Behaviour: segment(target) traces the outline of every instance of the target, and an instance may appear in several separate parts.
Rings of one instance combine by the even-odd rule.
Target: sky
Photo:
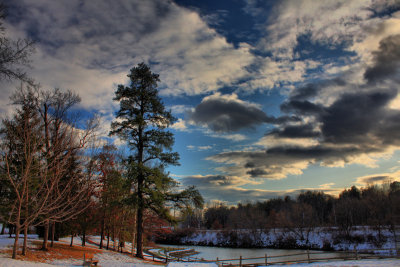
[[[9,38],[28,38],[37,42],[28,74],[46,89],[57,88],[73,90],[81,96],[80,110],[87,113],[97,113],[101,118],[101,133],[106,136],[119,104],[111,100],[118,84],[128,84],[128,71],[142,61],[148,64],[154,72],[160,74],[159,93],[166,107],[171,110],[178,121],[170,127],[175,137],[174,151],[179,152],[181,165],[167,168],[170,174],[184,186],[195,185],[207,201],[217,201],[230,204],[259,201],[286,195],[295,195],[304,190],[320,190],[330,194],[335,194],[353,185],[361,187],[376,183],[400,180],[400,1],[396,0],[328,0],[324,1],[298,0],[265,1],[261,0],[174,0],[98,0],[94,1],[72,0],[6,0],[8,15],[5,25]],[[15,83],[2,83],[1,88],[0,111],[3,115],[11,113],[8,98],[16,87]]]

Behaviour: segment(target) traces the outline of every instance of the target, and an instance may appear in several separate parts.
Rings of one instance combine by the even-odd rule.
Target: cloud
[[[253,127],[269,120],[268,116],[255,104],[239,100],[236,94],[228,95],[221,95],[219,92],[210,96],[205,97],[199,105],[195,107],[194,111],[189,115],[191,120],[198,124],[206,125],[215,132],[230,132],[239,130],[243,128]]]
[[[236,176],[213,175],[204,175],[206,176],[198,175],[194,175],[192,176],[184,177],[184,179],[180,181],[185,185],[194,185],[200,187],[208,186],[211,185],[228,187],[235,186],[239,186],[249,184],[259,184],[259,182],[252,180],[246,179]]]
[[[400,73],[400,34],[396,35],[389,36],[383,39],[380,43],[379,50],[373,53],[374,57],[374,65],[366,70],[363,76],[367,79],[368,83],[372,83],[381,82],[387,79],[394,80],[394,82],[398,84],[400,81],[399,75]]]
[[[292,139],[292,140],[296,141],[296,139],[310,138],[319,137],[320,135],[319,131],[318,130],[314,125],[310,124],[304,124],[300,125],[289,125],[283,128],[276,128],[270,131],[267,136],[270,137],[274,136],[276,137]]]
[[[265,148],[280,147],[309,147],[314,146],[318,144],[318,141],[312,138],[307,138],[310,136],[299,137],[298,133],[294,133],[295,136],[285,137],[280,136],[278,135],[270,134],[261,138],[259,141],[254,144],[254,145],[261,146]],[[301,132],[300,135],[302,135]]]
[[[334,78],[311,83],[293,90],[286,101],[281,106],[281,110],[290,116],[302,119],[298,121],[288,121],[277,125],[260,140],[254,144],[265,148],[267,150],[249,151],[237,151],[221,153],[207,158],[210,160],[224,165],[216,169],[227,175],[235,175],[251,178],[281,179],[291,175],[302,175],[303,170],[314,164],[329,167],[342,167],[348,164],[362,164],[368,167],[377,167],[376,163],[378,159],[390,157],[396,150],[400,149],[400,110],[392,108],[394,102],[399,96],[398,77],[400,59],[394,50],[399,50],[400,46],[399,34],[382,38],[378,51],[374,51],[374,60],[359,72],[366,77],[355,83],[351,81],[349,73],[344,73]],[[385,63],[393,68],[386,71]]]
[[[237,204],[238,200],[246,201],[247,200],[251,201],[260,200],[267,200],[268,198],[277,196],[279,193],[274,191],[262,190],[252,190],[240,188],[243,185],[256,185],[260,183],[258,181],[246,179],[236,176],[212,175],[194,175],[185,177],[179,179],[182,185],[187,186],[195,185],[202,195],[207,201],[217,200],[227,202],[230,204]]]
[[[190,106],[186,105],[175,105],[171,106],[167,106],[166,109],[168,110],[172,110],[170,111],[174,114],[184,114],[191,110],[192,108]]]
[[[381,40],[393,35],[397,35],[400,34],[400,13],[395,13],[391,15],[393,16],[384,19],[376,23],[372,23],[363,28],[365,37],[356,39],[352,45],[349,49],[353,51],[356,51],[361,60],[366,64],[371,64],[374,59],[374,55],[371,51],[377,51],[379,48]]]
[[[218,171],[231,175],[249,178],[283,179],[288,175],[297,175],[301,174],[303,169],[304,169],[311,163],[313,163],[314,159],[306,158],[302,159],[293,155],[287,155],[284,153],[266,153],[266,151],[232,151],[221,153],[208,157],[207,160],[224,164],[223,166],[217,168]]]
[[[181,118],[179,118],[170,128],[174,129],[174,130],[186,132],[190,131],[187,126],[186,122]]]
[[[400,4],[395,1],[348,1],[344,0],[336,1],[318,1],[318,2],[306,0],[292,1],[281,1],[275,6],[265,22],[264,29],[267,34],[265,38],[259,42],[258,47],[267,51],[271,51],[274,57],[287,58],[291,59],[295,57],[295,49],[299,43],[299,37],[307,35],[311,42],[333,47],[358,41],[365,39],[365,29],[370,26],[376,24],[381,20],[374,12],[382,12],[391,8],[395,10],[399,8]],[[247,10],[254,16],[259,17],[267,12],[264,8],[262,1],[248,1]]]
[[[127,82],[126,74],[131,67],[142,61],[152,63],[152,70],[159,73],[162,82],[160,86],[162,95],[194,95],[217,91],[221,86],[230,85],[249,73],[245,68],[254,58],[247,43],[235,47],[209,26],[199,14],[194,11],[181,7],[170,1],[154,0],[144,2],[124,0],[113,3],[108,1],[84,2],[76,0],[57,2],[46,0],[33,1],[17,0],[10,3],[10,19],[13,23],[13,31],[22,32],[37,41],[36,46],[41,53],[34,60],[35,69],[34,76],[43,86],[69,88],[74,87],[87,94],[87,105],[94,108],[100,103],[110,102],[109,92],[114,90],[115,84]],[[89,80],[95,82],[89,87]],[[17,17],[22,13],[24,17]]]
[[[293,60],[275,59],[269,56],[256,56],[248,68],[249,70],[249,74],[243,78],[244,81],[240,83],[238,91],[261,91],[261,92],[275,88],[277,88],[283,92],[289,88],[292,83],[303,81],[307,74],[307,70],[313,69],[320,63],[310,60],[301,61],[297,60]]]
[[[208,145],[206,146],[198,146],[198,149],[201,150],[208,150],[212,148],[213,147]]]
[[[398,172],[389,173],[385,173],[375,174],[363,176],[356,178],[356,183],[363,186],[374,184],[390,183],[396,181],[400,181],[399,174],[400,176],[400,171],[396,171]]]
[[[216,133],[212,134],[208,133],[206,134],[214,138],[219,138],[233,141],[237,142],[246,140],[247,138],[247,137],[241,134],[219,134],[221,133],[215,134]]]
[[[233,132],[254,128],[267,122],[275,126],[255,144],[257,151],[234,151],[217,154],[207,159],[223,164],[218,170],[230,177],[281,179],[290,175],[300,175],[309,165],[340,166],[356,162],[373,167],[377,158],[392,154],[399,146],[400,115],[398,87],[399,81],[399,49],[400,22],[399,15],[392,12],[400,7],[396,1],[281,1],[271,4],[264,1],[247,0],[246,12],[260,18],[269,18],[256,26],[265,36],[253,45],[242,43],[234,45],[208,25],[219,22],[211,17],[203,17],[196,11],[180,7],[172,1],[154,0],[123,0],[115,3],[103,0],[94,2],[86,1],[15,0],[10,3],[10,32],[21,37],[29,36],[37,41],[37,52],[34,56],[32,74],[45,88],[58,87],[76,90],[82,96],[82,107],[106,116],[103,121],[109,123],[109,114],[117,107],[111,101],[116,85],[126,83],[129,68],[142,61],[150,63],[153,71],[160,73],[161,81],[160,88],[162,95],[177,96],[209,95],[190,113],[190,120],[210,130],[204,132],[209,136],[238,141],[246,140],[246,136]],[[238,95],[217,93],[222,87],[231,88],[238,93],[260,91],[276,88],[289,97],[280,107],[285,116],[275,118],[265,113],[260,105],[240,99]],[[349,53],[338,62],[315,57],[307,58],[314,48],[322,48]],[[188,131],[189,120],[180,119],[172,126],[175,130]],[[186,107],[174,106],[174,114],[182,114]],[[303,53],[301,41],[308,41],[307,53]],[[11,91],[2,88],[3,100]],[[266,14],[266,6],[274,9]]]
[[[190,120],[197,124],[206,126],[216,132],[232,132],[247,128],[253,128],[258,125],[265,123],[281,123],[288,120],[292,120],[292,118],[287,117],[277,118],[269,116],[263,111],[259,105],[249,102],[241,100],[238,98],[237,94],[225,95],[216,92],[215,94],[205,97],[200,104],[195,107],[193,111],[189,113]]]
[[[317,188],[294,189],[280,190],[250,189],[241,188],[244,185],[251,185],[256,186],[261,184],[259,180],[250,179],[245,179],[235,176],[213,175],[196,175],[192,176],[182,177],[178,180],[185,186],[195,185],[202,195],[207,201],[221,201],[226,202],[231,205],[237,204],[239,202],[244,202],[249,201],[253,202],[260,201],[265,201],[274,198],[287,196],[288,195],[294,197],[307,190],[316,190],[320,191],[323,190],[326,194],[338,195],[342,188],[338,189],[331,186],[334,184],[322,185]]]
[[[214,147],[210,145],[202,146],[197,146],[189,145],[188,144],[187,149],[195,151],[202,151],[209,150],[213,148]]]

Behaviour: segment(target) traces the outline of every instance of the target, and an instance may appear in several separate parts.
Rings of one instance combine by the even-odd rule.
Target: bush
[[[190,236],[197,231],[193,228],[186,228],[182,229],[178,229],[174,231],[166,233],[160,233],[158,237],[155,240],[156,243],[178,245],[182,243],[182,239]]]

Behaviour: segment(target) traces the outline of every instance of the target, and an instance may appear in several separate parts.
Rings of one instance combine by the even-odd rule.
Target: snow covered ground
[[[11,249],[14,239],[12,238],[8,238],[8,235],[0,235],[0,267],[32,267],[71,266],[79,266],[83,263],[81,259],[65,259],[53,260],[50,262],[42,263],[11,259],[9,254],[4,253],[5,250]],[[127,255],[112,251],[107,251],[105,250],[101,253],[97,253],[95,257],[99,262],[99,266],[106,267],[138,267],[161,266],[145,262],[139,259],[131,257]],[[384,267],[400,266],[400,259],[387,259],[383,260],[369,260],[349,261],[345,261],[305,264],[294,264],[290,266],[365,266],[369,267],[376,266],[386,266]],[[172,262],[167,265],[169,267],[217,267],[216,263],[192,263]],[[38,239],[36,235],[29,235],[29,246],[32,247],[31,242]],[[58,241],[64,243],[69,244],[70,240],[69,237]],[[74,239],[74,244],[79,245],[81,241],[79,237]],[[87,247],[98,248],[95,245],[87,244]],[[94,241],[98,241],[96,237],[92,237]],[[22,237],[20,240],[22,245]]]
[[[11,249],[13,244],[14,240],[13,238],[8,238],[8,235],[0,235],[0,267],[14,267],[27,266],[38,267],[61,266],[78,266],[82,265],[83,259],[62,259],[52,260],[51,262],[43,263],[39,263],[20,260],[15,260],[11,259],[9,254],[4,253],[4,250]],[[154,264],[148,263],[136,258],[131,257],[128,255],[112,251],[107,251],[105,250],[101,253],[95,254],[94,258],[99,261],[99,266],[106,267],[126,267],[130,266],[139,267],[160,266]],[[30,235],[28,241],[28,246],[32,247],[31,241],[37,240],[37,235]],[[69,244],[71,238],[67,238],[57,241],[61,243]],[[81,243],[80,238],[75,238],[73,243],[77,245]],[[93,245],[87,244],[86,247],[99,248]],[[24,239],[20,238],[20,244],[21,246]]]
[[[400,259],[387,259],[383,260],[367,260],[349,261],[345,261],[327,262],[323,263],[323,262],[313,263],[309,264],[307,263],[297,264],[293,264],[289,266],[291,267],[298,267],[312,266],[314,267],[319,266],[346,267],[356,267],[360,266],[365,267],[373,267],[377,266],[384,267],[393,267],[400,266]],[[278,266],[276,265],[268,265],[268,267],[271,266]],[[281,266],[283,265],[278,265]]]

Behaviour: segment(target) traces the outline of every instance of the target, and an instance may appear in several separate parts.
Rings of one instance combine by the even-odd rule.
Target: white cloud
[[[174,114],[184,114],[192,109],[193,108],[187,105],[174,105],[172,106],[167,106],[166,108],[172,112]]]
[[[252,72],[247,76],[248,80],[240,84],[239,91],[248,91],[249,89],[262,91],[271,89],[277,87],[281,87],[280,91],[281,90],[286,88],[283,87],[288,86],[292,83],[302,81],[306,73],[307,69],[312,69],[316,67],[319,63],[315,61],[302,61],[280,60],[276,60],[269,57],[258,57],[253,63],[257,66],[257,70]]]
[[[170,128],[174,129],[174,130],[187,132],[190,130],[187,127],[186,123],[183,119],[179,118]]]
[[[215,138],[219,138],[233,141],[240,142],[238,141],[243,141],[247,139],[247,137],[241,134],[217,134],[213,133],[208,135]]]
[[[269,35],[260,43],[260,47],[265,47],[265,49],[273,52],[274,56],[284,58],[292,59],[294,56],[294,49],[298,43],[298,37],[302,35],[309,35],[312,41],[334,46],[344,42],[353,41],[353,38],[358,38],[362,35],[364,26],[374,20],[372,17],[373,14],[372,9],[377,8],[380,4],[375,5],[373,1],[348,1],[344,0],[336,1],[318,1],[301,0],[297,1],[281,1],[276,7],[274,19],[270,17],[265,28]],[[385,6],[385,1],[380,2]]]
[[[327,184],[323,184],[319,185],[319,188],[324,189],[330,189],[336,184],[334,183],[325,183]]]
[[[236,48],[214,30],[195,12],[181,7],[171,2],[158,0],[148,1],[119,1],[115,4],[108,1],[82,2],[76,0],[56,2],[47,0],[35,1],[17,0],[12,4],[24,9],[24,18],[14,27],[17,32],[35,32],[36,45],[39,51],[34,60],[35,69],[33,76],[45,86],[76,87],[88,107],[95,108],[109,100],[115,88],[115,84],[127,82],[128,69],[142,61],[158,62],[152,68],[154,72],[159,72],[161,80],[161,93],[165,95],[194,95],[217,91],[222,85],[230,85],[248,73],[244,68],[254,59],[246,43]]]
[[[257,142],[253,145],[261,146],[267,148],[282,146],[304,147],[309,147],[317,145],[319,143],[318,140],[309,138],[289,138],[277,137],[273,135],[268,135],[263,137]]]
[[[199,151],[204,151],[209,150],[213,148],[213,146],[209,145],[202,146],[198,146],[188,145],[187,148],[188,150]]]

